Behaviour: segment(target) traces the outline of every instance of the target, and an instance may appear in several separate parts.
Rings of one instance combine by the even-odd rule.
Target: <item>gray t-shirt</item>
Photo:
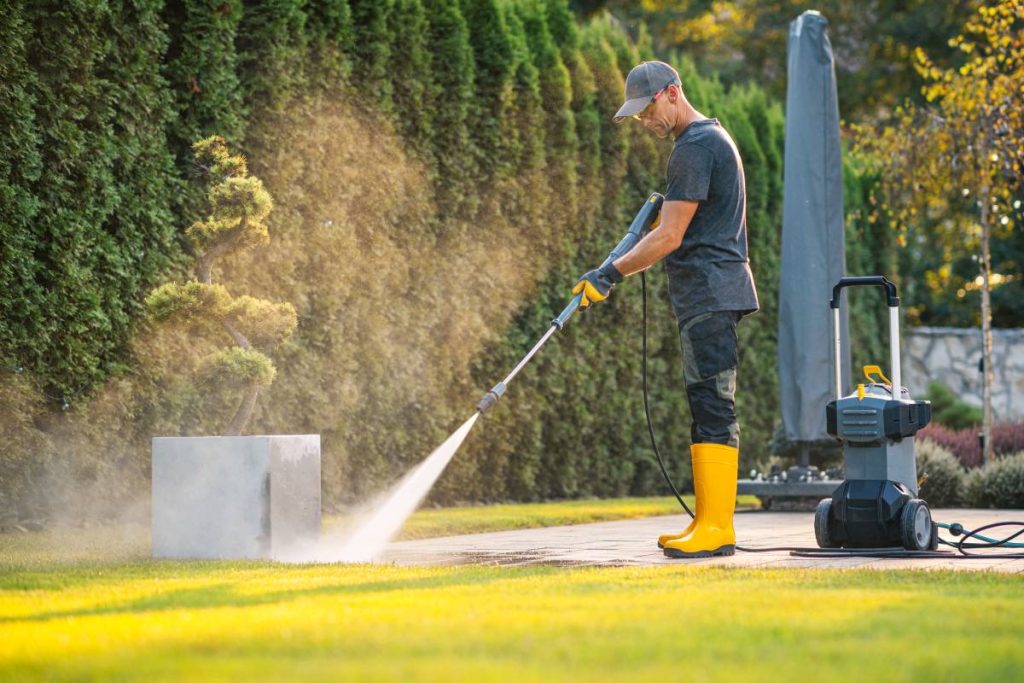
[[[677,317],[681,321],[707,312],[720,311],[738,311],[745,314],[758,310],[757,295],[749,263],[745,217],[745,182],[741,159],[732,139],[716,119],[693,121],[677,138],[668,163],[665,201],[696,201],[700,203],[686,232],[681,246],[665,258],[671,300]]]

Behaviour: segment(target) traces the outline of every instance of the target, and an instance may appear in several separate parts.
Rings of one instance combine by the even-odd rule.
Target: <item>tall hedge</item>
[[[42,171],[40,144],[35,121],[35,95],[38,77],[28,64],[27,45],[32,35],[32,27],[23,5],[7,3],[0,10],[0,21],[6,28],[5,38],[0,45],[0,80],[5,84],[0,90],[0,118],[10,123],[0,128],[0,147],[4,152],[0,157],[0,340],[0,372],[20,371],[21,364],[29,362],[28,352],[33,343],[33,329],[44,314],[45,299],[34,281],[40,266],[35,256],[34,218],[39,210],[39,202],[33,189]],[[45,368],[41,362],[34,366],[37,372]],[[41,349],[31,355],[41,354]]]
[[[474,65],[474,87],[475,95],[471,101],[470,114],[472,118],[471,134],[478,156],[479,182],[490,183],[496,176],[509,176],[513,169],[513,161],[519,142],[519,130],[510,119],[514,86],[513,79],[515,66],[512,41],[504,15],[497,0],[461,0],[461,11],[470,29],[469,39],[473,49]]]
[[[430,48],[431,62],[426,106],[434,115],[432,148],[436,159],[439,180],[438,193],[439,203],[450,208],[453,214],[465,214],[476,205],[475,195],[476,157],[467,155],[472,149],[469,118],[472,110],[474,71],[473,50],[469,40],[469,29],[456,0],[425,0],[424,5],[427,11],[427,42]]]
[[[255,431],[322,433],[326,506],[357,502],[406,472],[472,411],[473,402],[523,356],[566,303],[575,277],[601,262],[650,192],[662,190],[670,141],[658,141],[633,122],[613,124],[628,69],[654,54],[645,33],[633,41],[608,16],[580,25],[565,0],[171,0],[21,2],[0,8],[6,32],[0,51],[0,113],[11,125],[0,128],[0,361],[0,432],[13,444],[1,457],[3,502],[28,511],[31,491],[46,490],[53,500],[87,482],[104,511],[144,494],[149,438],[155,433],[199,434],[215,429],[214,391],[204,391],[188,374],[197,349],[146,326],[138,308],[143,296],[184,262],[182,232],[204,206],[186,150],[197,139],[218,133],[243,149],[277,201],[271,221],[274,249],[223,262],[224,284],[294,303],[300,316],[296,336],[279,353],[279,379],[256,408]],[[631,277],[606,303],[576,317],[516,379],[505,399],[481,421],[431,495],[434,503],[664,493],[648,443],[640,392],[641,282]],[[763,310],[743,324],[739,404],[744,464],[764,458],[778,409],[774,366],[782,167],[783,111],[755,84],[729,88],[672,54],[694,106],[723,122],[738,144],[747,175],[750,252]],[[649,271],[649,358],[653,419],[674,478],[686,485],[689,427],[678,335],[661,266]],[[851,166],[847,176],[851,270],[882,268],[884,236],[866,206],[871,181]],[[853,306],[859,332],[872,346],[879,337],[876,313]]]
[[[885,275],[902,286],[896,264],[897,249],[895,243],[895,236],[886,226],[873,206],[872,191],[880,180],[877,175],[864,173],[856,160],[847,155],[844,159],[844,201],[846,209],[846,258],[847,272],[851,275]],[[888,309],[875,291],[851,289],[846,292],[850,318],[850,345],[854,378],[862,376],[861,368],[867,364],[880,365],[884,368],[889,366],[888,324]],[[911,387],[911,391],[923,394],[926,387]]]
[[[434,112],[428,104],[429,87],[430,51],[427,32],[428,20],[422,0],[397,0],[389,16],[389,32],[397,41],[392,48],[401,53],[401,59],[392,60],[390,75],[393,95],[402,112],[398,119],[398,126],[403,136],[420,155],[431,155],[430,145],[433,135]]]
[[[312,63],[310,70],[311,84],[315,89],[333,91],[343,85],[351,74],[352,65],[350,56],[354,51],[354,29],[351,9],[347,0],[310,0],[306,7],[306,18],[305,25],[309,43],[309,53]],[[422,34],[422,28],[418,26],[413,30],[418,34]]]
[[[549,219],[557,225],[569,226],[576,220],[577,147],[578,143],[575,118],[572,109],[572,86],[569,73],[547,23],[544,7],[539,0],[517,4],[514,9],[519,15],[526,39],[526,49],[537,71],[538,89],[543,115],[543,146],[547,182],[556,189],[556,197],[548,208]],[[557,233],[564,243],[569,239],[569,230]]]
[[[580,49],[580,33],[572,13],[566,3],[561,0],[544,0],[545,14],[552,38],[561,51],[563,61],[568,69],[572,90],[571,106],[575,120],[578,144],[578,165],[579,187],[592,188],[597,184],[601,174],[600,135],[600,117],[596,104],[596,86],[593,74]],[[594,219],[596,207],[595,202],[583,202],[581,197],[577,225],[581,227],[591,224]]]
[[[18,264],[5,266],[3,288],[5,335],[1,345],[9,363],[26,368],[57,402],[73,401],[93,387],[124,359],[124,343],[140,311],[139,298],[173,254],[172,190],[176,181],[163,125],[170,116],[170,94],[160,72],[160,58],[167,44],[156,3],[32,2],[8,4],[13,30],[3,68],[12,76],[10,119],[20,129],[2,156],[18,165],[6,174],[7,190],[14,201],[4,229],[11,231],[4,244]]]
[[[261,116],[281,113],[299,94],[306,84],[305,75],[309,37],[305,25],[304,0],[245,0],[235,44],[239,59],[239,71],[245,107]]]
[[[230,142],[241,142],[247,118],[242,102],[243,95],[239,81],[239,66],[235,40],[242,14],[242,0],[168,0],[163,7],[163,19],[170,43],[162,59],[162,70],[172,97],[175,111],[168,123],[168,134],[173,150],[183,169],[191,157],[191,144],[212,134],[220,134]]]
[[[403,56],[401,51],[392,52],[392,28],[389,24],[389,18],[393,10],[393,0],[350,0],[353,26],[354,77],[359,95],[366,101],[374,103],[374,108],[383,112],[390,112],[392,108],[392,84],[388,71],[394,57],[402,60]]]

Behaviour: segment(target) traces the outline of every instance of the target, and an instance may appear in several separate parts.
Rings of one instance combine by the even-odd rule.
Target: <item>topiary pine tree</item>
[[[192,224],[186,233],[197,254],[196,279],[183,283],[168,283],[154,290],[145,301],[155,320],[176,322],[181,325],[205,331],[222,330],[230,336],[236,345],[213,354],[203,361],[203,372],[219,383],[229,383],[243,388],[245,393],[226,431],[227,435],[240,435],[252,415],[260,389],[272,384],[276,372],[272,359],[255,347],[271,348],[290,338],[296,328],[297,314],[290,303],[276,303],[248,296],[232,297],[223,285],[212,283],[212,267],[217,258],[240,249],[268,245],[269,235],[265,220],[272,208],[272,200],[259,179],[248,174],[244,157],[230,154],[223,138],[215,135],[195,143],[193,147],[198,165],[213,182],[207,195],[211,210],[207,218]]]

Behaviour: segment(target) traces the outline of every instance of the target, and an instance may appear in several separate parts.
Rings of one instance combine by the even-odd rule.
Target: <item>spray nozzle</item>
[[[481,398],[477,405],[477,409],[480,414],[484,414],[493,407],[505,392],[506,386],[503,382],[499,382]]]

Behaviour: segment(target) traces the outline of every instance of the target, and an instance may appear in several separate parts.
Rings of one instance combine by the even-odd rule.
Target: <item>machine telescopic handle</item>
[[[830,306],[832,310],[834,339],[835,396],[837,401],[842,398],[841,360],[840,297],[843,288],[858,286],[878,286],[884,289],[889,312],[890,352],[890,364],[892,380],[892,399],[900,400],[902,392],[900,357],[899,322],[899,300],[896,285],[883,276],[863,276],[861,277],[844,277],[834,286]]]
[[[829,305],[833,309],[838,309],[840,305],[840,294],[843,288],[857,286],[878,286],[884,288],[887,301],[888,307],[899,307],[899,301],[896,286],[883,276],[863,276],[861,277],[843,277],[833,288],[833,294]]]
[[[551,321],[551,325],[545,334],[502,381],[498,383],[479,400],[477,410],[482,414],[491,409],[505,393],[508,384],[540,349],[556,331],[560,331],[578,310],[583,298],[583,292],[575,295],[559,315]],[[629,230],[601,265],[603,266],[614,261],[632,249],[650,228],[660,213],[664,198],[660,193],[652,193],[631,223]]]

